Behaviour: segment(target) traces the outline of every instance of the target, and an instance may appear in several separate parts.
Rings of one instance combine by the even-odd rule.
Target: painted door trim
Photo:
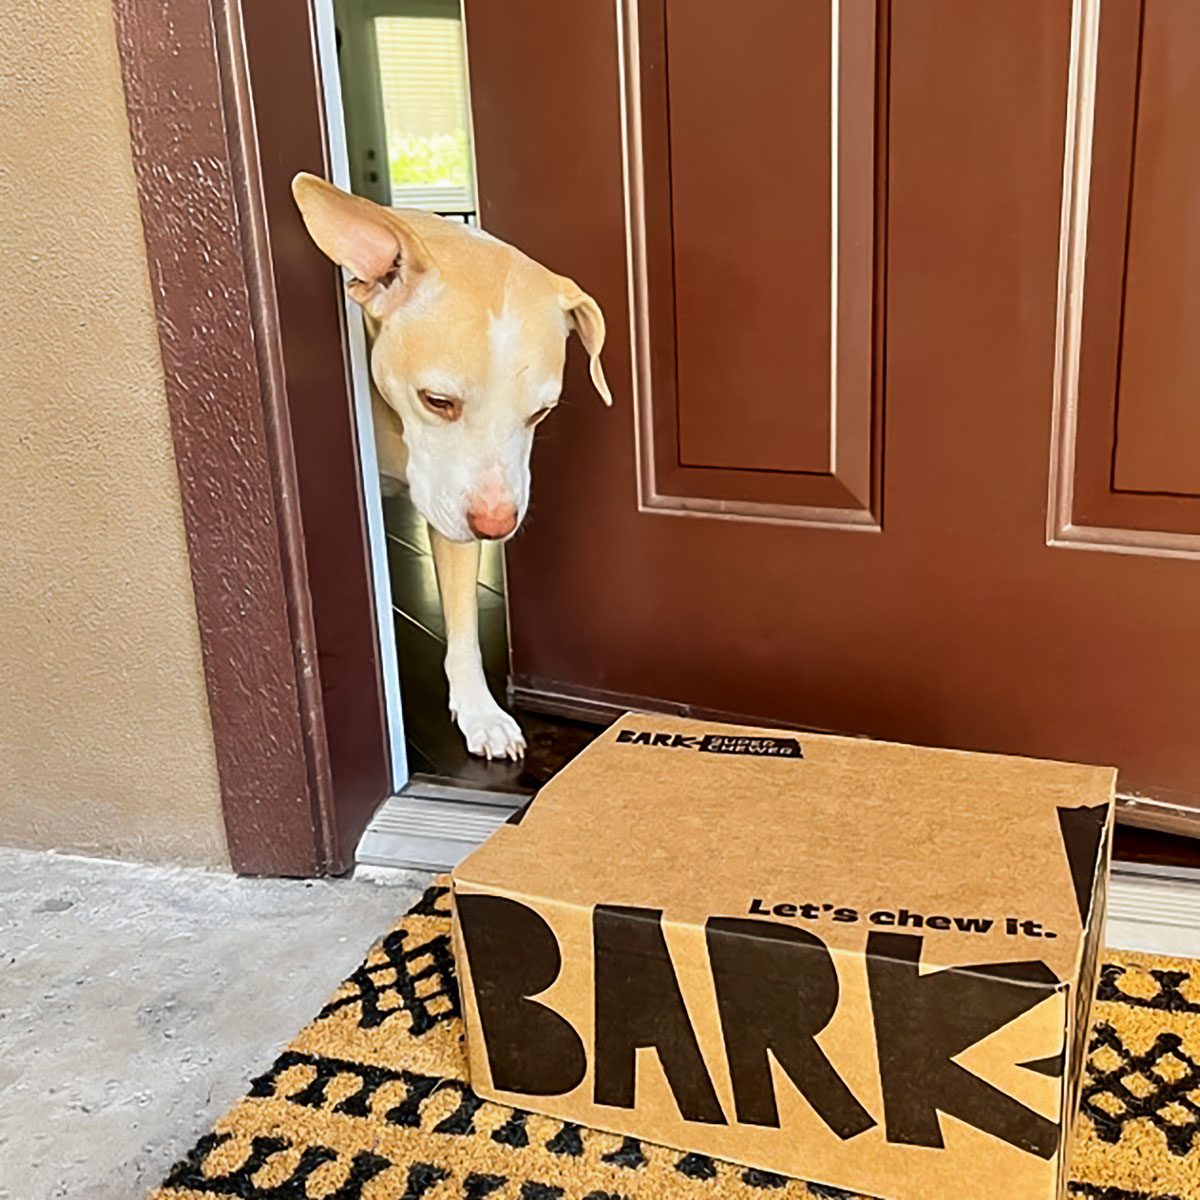
[[[271,9],[275,35],[307,48],[309,61],[290,59],[296,115],[281,123],[277,106],[256,104],[252,82],[267,67],[265,39],[255,40],[239,0],[113,0],[135,170],[172,427],[231,863],[240,873],[309,876],[348,870],[360,832],[392,780],[364,513],[361,472],[344,360],[344,332],[337,303],[320,308],[333,314],[300,330],[295,299],[276,287],[282,256],[298,244],[280,194],[297,153],[320,159],[295,165],[324,170],[324,120],[308,5]],[[316,405],[300,352],[342,378],[343,395],[327,395]],[[336,287],[332,274],[291,254],[287,266],[301,265],[318,286]],[[326,519],[314,519],[314,500],[334,488],[339,504]],[[320,436],[340,435],[319,471],[314,471]]]

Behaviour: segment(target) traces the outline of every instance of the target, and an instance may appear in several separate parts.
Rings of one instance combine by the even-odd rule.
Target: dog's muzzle
[[[477,503],[468,508],[466,516],[467,525],[475,537],[487,540],[497,540],[509,536],[516,528],[518,521],[517,507],[512,502],[494,503]]]

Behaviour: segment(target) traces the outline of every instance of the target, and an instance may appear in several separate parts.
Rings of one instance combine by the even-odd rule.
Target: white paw
[[[526,745],[520,727],[514,718],[506,712],[488,695],[485,702],[477,701],[457,707],[452,702],[451,711],[465,739],[469,752],[489,760],[507,758],[515,762],[524,756]]]

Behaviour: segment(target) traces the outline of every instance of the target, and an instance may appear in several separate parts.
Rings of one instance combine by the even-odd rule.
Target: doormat
[[[439,880],[381,942],[238,1103],[169,1175],[152,1200],[489,1200],[801,1200],[856,1200],[855,1194],[664,1148],[482,1101],[466,1085],[466,1061],[451,941],[448,887]],[[1071,1200],[1196,1200],[1200,1195],[1200,962],[1113,951],[1103,964],[1077,1127]],[[1006,1197],[1003,1180],[997,1180],[995,1197]]]

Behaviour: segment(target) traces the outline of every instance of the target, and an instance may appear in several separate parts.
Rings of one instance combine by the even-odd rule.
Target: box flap
[[[454,871],[455,884],[585,907],[600,903],[662,908],[664,924],[701,925],[715,915],[754,916],[813,929],[834,950],[862,952],[867,932],[922,933],[922,968],[1041,960],[1062,980],[1077,974],[1086,922],[1111,830],[1114,769],[653,716],[630,714],[621,719],[540,791],[517,823],[504,827]]]

